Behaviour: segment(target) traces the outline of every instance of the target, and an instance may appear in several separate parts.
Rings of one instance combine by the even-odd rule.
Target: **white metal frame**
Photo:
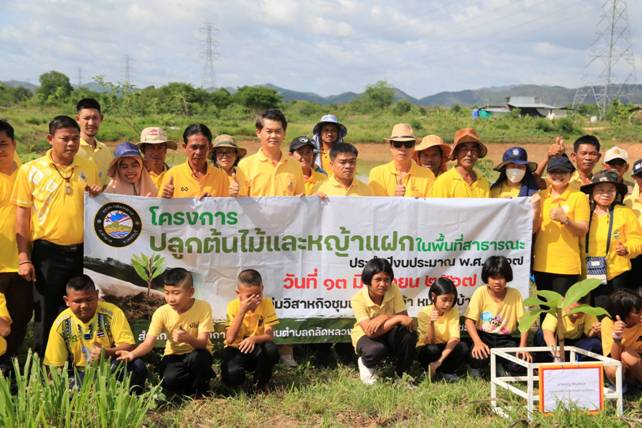
[[[500,387],[525,399],[529,420],[533,416],[533,411],[537,409],[536,404],[539,400],[539,394],[536,390],[535,384],[539,384],[539,377],[536,371],[542,366],[550,365],[552,363],[530,363],[520,359],[515,354],[519,352],[527,351],[532,354],[545,352],[550,354],[552,348],[546,347],[508,347],[506,348],[492,348],[490,357],[491,373],[491,405],[494,411],[501,416],[508,418],[509,416],[503,408],[497,403],[497,387]],[[603,400],[616,400],[616,414],[621,417],[623,413],[622,382],[622,367],[620,361],[568,345],[564,350],[570,352],[569,362],[554,364],[559,365],[567,365],[571,367],[580,367],[584,365],[594,365],[599,362],[605,367],[616,367],[616,382],[615,389],[608,385],[605,378]],[[526,376],[497,376],[497,370],[498,358],[518,364],[526,369]],[[591,361],[575,362],[578,354],[589,357]],[[513,383],[526,382],[526,391],[522,390]]]

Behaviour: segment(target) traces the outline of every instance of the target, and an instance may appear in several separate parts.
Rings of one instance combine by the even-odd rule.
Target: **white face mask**
[[[508,180],[510,183],[515,184],[520,183],[523,178],[525,175],[526,171],[525,169],[513,168],[506,168],[505,173]]]

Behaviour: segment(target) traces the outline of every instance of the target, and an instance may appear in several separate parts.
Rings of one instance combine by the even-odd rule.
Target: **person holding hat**
[[[621,199],[627,191],[626,185],[619,181],[618,174],[614,171],[603,170],[593,175],[591,184],[581,186],[581,191],[590,196],[591,214],[588,226],[588,232],[585,238],[583,248],[585,252],[586,261],[594,266],[600,259],[604,260],[606,269],[605,276],[606,282],[592,292],[594,304],[604,308],[608,299],[608,295],[617,289],[626,288],[632,288],[629,279],[629,273],[631,269],[631,259],[636,257],[642,253],[642,231],[638,218],[631,208],[622,205],[618,202],[618,195]],[[590,266],[587,266],[589,277],[591,274]]]
[[[541,189],[545,187],[533,173],[537,166],[535,162],[529,162],[526,150],[520,147],[511,147],[504,152],[502,162],[493,169],[501,174],[498,178],[491,186],[489,195],[493,198],[506,198],[525,197],[534,195]]]
[[[451,148],[450,145],[445,143],[442,138],[436,135],[428,135],[422,139],[421,143],[415,146],[415,160],[419,165],[430,169],[436,177],[447,170],[447,162],[451,152]]]
[[[339,121],[335,115],[331,114],[325,114],[315,125],[312,131],[315,148],[320,155],[314,162],[324,171],[330,171],[330,161],[329,152],[335,143],[342,142],[347,134],[347,128]]]
[[[247,150],[237,145],[232,136],[226,134],[222,134],[214,139],[212,157],[211,159],[215,166],[222,169],[226,173],[229,180],[229,196],[235,197],[240,196],[249,196],[249,187],[244,173],[237,168],[238,162],[246,155]]]
[[[552,156],[547,164],[547,172],[549,176],[549,186],[539,193],[541,200],[539,213],[535,216],[533,230],[535,236],[533,269],[538,290],[551,290],[564,295],[569,287],[579,280],[583,265],[580,252],[580,240],[588,232],[589,212],[589,202],[585,194],[570,186],[571,174],[576,170],[566,155]]]
[[[629,170],[628,155],[627,151],[617,146],[613,146],[605,152],[603,167],[606,170],[611,170],[617,173],[619,181],[623,183],[627,186],[627,194],[633,190],[633,183],[624,180],[624,174]]]
[[[430,169],[420,167],[414,160],[416,140],[413,129],[409,124],[400,123],[394,125],[390,137],[385,139],[389,144],[392,161],[374,168],[370,171],[369,184],[375,196],[425,197],[429,196],[432,185],[436,177]]]
[[[628,207],[632,209],[641,225],[642,227],[642,196],[640,193],[640,188],[642,185],[642,159],[638,159],[633,165],[631,173],[635,183],[635,185],[630,193],[624,198],[624,204]],[[641,255],[631,260],[632,265],[630,277],[633,279],[642,278],[642,255]]]
[[[175,141],[168,139],[166,131],[162,128],[158,127],[147,127],[141,132],[140,141],[138,146],[143,156],[144,167],[148,172],[155,186],[159,188],[165,173],[170,167],[166,164],[167,149],[176,150],[178,145]]]
[[[327,180],[327,175],[323,173],[314,170],[313,168],[315,164],[316,152],[314,142],[306,136],[300,136],[293,139],[290,144],[289,149],[290,156],[295,160],[300,163],[304,179],[305,196],[313,195],[313,190],[321,183]]]
[[[108,176],[111,178],[104,192],[109,193],[127,195],[152,197],[157,195],[157,189],[153,181],[144,167],[142,156],[137,146],[129,142],[123,142],[116,147],[115,152],[115,156],[108,169]]]
[[[455,132],[452,152],[449,159],[456,161],[456,165],[448,171],[440,175],[434,183],[431,196],[441,198],[487,198],[490,194],[490,186],[487,180],[479,176],[474,167],[478,159],[485,157],[487,153],[487,148],[481,141],[477,132],[472,128],[463,128]]]

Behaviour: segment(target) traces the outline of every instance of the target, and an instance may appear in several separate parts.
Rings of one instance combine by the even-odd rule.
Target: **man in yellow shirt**
[[[305,194],[304,178],[299,164],[280,149],[285,138],[287,127],[287,121],[283,113],[276,109],[269,109],[257,117],[255,125],[256,129],[256,134],[260,142],[260,148],[255,154],[244,157],[237,166],[247,178],[249,186],[249,196],[253,197],[268,196],[296,196]]]
[[[416,140],[412,126],[401,123],[393,126],[391,137],[384,140],[390,144],[390,150],[393,160],[386,164],[375,167],[370,171],[369,184],[375,196],[425,197],[429,196],[432,185],[436,178],[430,169],[421,167],[414,161]]]
[[[593,176],[593,170],[598,163],[601,157],[600,148],[600,143],[597,137],[590,135],[585,135],[578,138],[573,145],[573,152],[570,157],[577,169],[572,176],[570,184],[575,190],[579,190],[579,187],[586,184],[590,184]]]
[[[79,101],[76,106],[77,115],[76,120],[81,130],[80,147],[78,155],[87,159],[94,163],[98,173],[100,184],[105,185],[110,181],[107,172],[113,158],[113,154],[107,145],[95,139],[98,133],[104,117],[101,112],[101,107],[98,101],[92,98],[84,98]]]
[[[158,127],[146,127],[141,133],[139,147],[143,156],[144,165],[157,188],[159,189],[165,172],[169,170],[169,167],[166,163],[167,149],[177,150],[177,142],[168,139],[165,129]]]
[[[315,187],[328,179],[327,175],[314,169],[316,156],[314,142],[305,136],[299,136],[292,140],[289,148],[290,156],[300,163],[305,182],[304,186],[305,190],[305,195],[311,195]]]
[[[327,173],[330,172],[330,152],[333,146],[337,143],[342,143],[347,133],[347,128],[339,121],[335,115],[331,114],[325,114],[315,125],[312,130],[315,149],[319,151],[320,155],[315,161],[318,166]]]
[[[487,153],[487,148],[481,141],[477,132],[472,128],[464,128],[459,130],[455,133],[451,160],[456,160],[456,166],[452,168],[438,177],[433,186],[431,196],[438,198],[486,198],[490,196],[490,186],[487,180],[479,175],[474,169],[477,160],[485,157]]]
[[[43,363],[49,366],[62,368],[68,362],[70,372],[76,369],[82,381],[82,371],[90,364],[99,360],[102,356],[111,360],[113,369],[117,366],[116,355],[117,351],[134,349],[135,341],[130,326],[123,311],[115,305],[99,300],[98,293],[91,278],[84,274],[71,279],[67,284],[64,298],[67,308],[58,315],[51,328]],[[135,387],[135,392],[142,392],[147,375],[146,366],[140,358],[127,363],[127,371],[131,373],[131,386]]]
[[[18,273],[28,282],[35,283],[36,323],[34,337],[36,344],[36,351],[42,355],[45,349],[49,330],[55,318],[65,305],[63,299],[66,284],[70,278],[83,274],[84,192],[88,191],[91,197],[101,192],[97,171],[93,163],[76,155],[79,149],[80,129],[75,120],[67,116],[57,116],[49,124],[49,133],[47,138],[51,148],[44,156],[22,165],[18,171],[11,199],[16,205],[16,238],[18,250]]]
[[[358,150],[353,145],[346,143],[336,143],[330,151],[330,174],[328,179],[318,185],[314,192],[319,194],[323,198],[329,196],[372,196],[372,192],[369,186],[361,181],[355,176],[357,165]]]
[[[172,168],[164,174],[158,197],[169,198],[182,198],[195,197],[200,199],[204,197],[223,197],[229,195],[229,184],[226,173],[220,169],[208,164],[209,154],[212,147],[212,134],[208,127],[202,124],[192,124],[186,128],[183,134],[183,145],[187,158],[185,162]]]
[[[11,318],[10,332],[6,337],[6,351],[3,357],[9,366],[10,358],[16,354],[24,339],[27,325],[33,312],[33,294],[32,285],[18,274],[18,253],[15,238],[16,205],[11,201],[11,195],[17,175],[18,167],[14,129],[7,121],[0,120],[0,292],[6,299],[6,309]]]

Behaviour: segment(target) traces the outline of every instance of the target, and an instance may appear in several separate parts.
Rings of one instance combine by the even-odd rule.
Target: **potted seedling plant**
[[[165,271],[165,259],[159,254],[154,254],[153,256],[149,257],[142,253],[139,255],[132,255],[131,262],[134,269],[141,279],[146,282],[147,288],[147,295],[149,298],[151,291],[152,281]]]

